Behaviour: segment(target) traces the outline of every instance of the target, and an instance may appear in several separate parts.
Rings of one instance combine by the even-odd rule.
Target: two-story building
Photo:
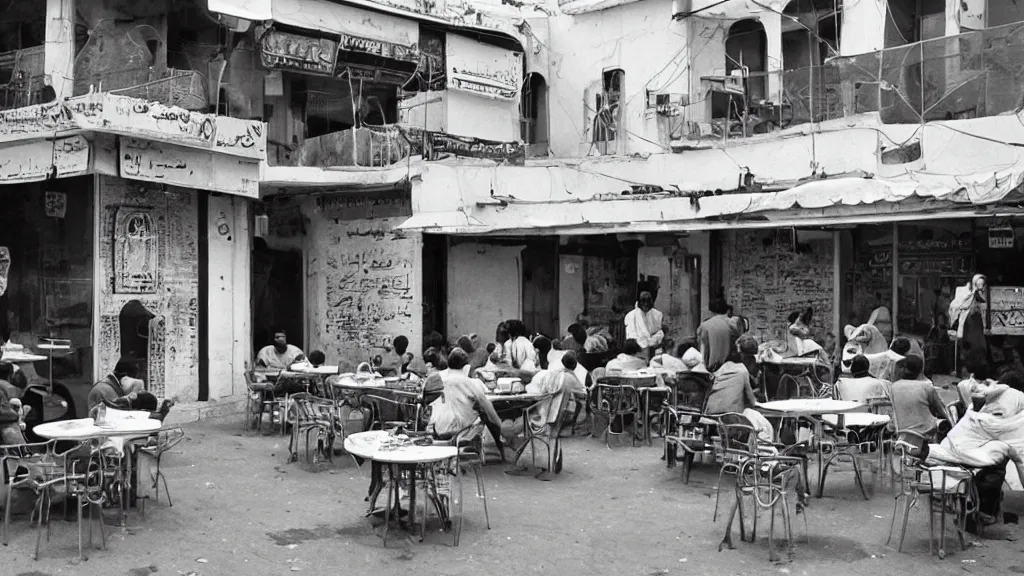
[[[691,336],[713,297],[725,296],[762,339],[782,335],[790,312],[814,306],[816,337],[841,336],[842,326],[862,322],[879,306],[890,308],[898,331],[922,337],[942,323],[950,296],[976,272],[988,274],[995,287],[991,331],[1015,336],[1024,329],[1015,295],[1024,284],[1006,264],[1019,254],[1020,148],[1024,141],[1015,61],[1024,49],[1015,32],[1024,14],[996,2],[834,2],[754,0],[577,0],[559,3],[543,34],[530,34],[544,58],[548,157],[527,159],[522,167],[506,161],[427,161],[411,192],[414,216],[398,228],[447,238],[447,336],[476,332],[489,335],[498,319],[522,317],[533,330],[556,335],[581,316],[621,334],[621,317],[632,308],[639,282],[654,290],[675,337]]]
[[[251,357],[250,305],[250,205],[259,195],[260,164],[266,157],[266,129],[261,110],[245,109],[226,96],[243,79],[220,76],[232,55],[232,39],[242,32],[210,16],[204,0],[168,3],[154,0],[14,0],[0,17],[0,255],[0,319],[5,359],[16,361],[35,381],[51,383],[73,412],[82,413],[90,385],[112,371],[119,358],[132,359],[153,394],[186,403],[226,398],[245,392],[243,372]],[[61,412],[60,403],[50,402],[46,410]]]

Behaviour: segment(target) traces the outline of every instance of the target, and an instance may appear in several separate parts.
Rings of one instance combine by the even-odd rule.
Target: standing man
[[[624,321],[627,340],[635,340],[641,349],[640,355],[648,362],[664,338],[663,325],[663,313],[654,308],[654,300],[650,292],[644,291],[640,293],[635,309],[627,314]]]
[[[709,306],[709,311],[714,315],[699,325],[697,332],[698,347],[703,357],[706,368],[712,373],[716,372],[724,363],[733,350],[733,338],[734,326],[730,321],[727,315],[729,310],[728,304],[722,299],[714,299]]]

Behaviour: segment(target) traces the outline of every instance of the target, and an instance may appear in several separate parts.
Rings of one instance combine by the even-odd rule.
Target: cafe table
[[[394,506],[396,519],[400,509],[399,480],[403,470],[410,471],[409,527],[415,527],[416,499],[416,471],[421,467],[429,468],[435,464],[456,459],[458,455],[458,448],[451,446],[417,445],[410,440],[406,443],[398,445],[387,445],[391,432],[378,430],[351,434],[345,438],[344,448],[353,456],[387,466],[391,481],[387,487],[389,491],[388,504],[385,508],[383,539],[386,547],[391,508],[390,501],[394,496]],[[381,486],[371,486],[371,513]],[[425,503],[420,530],[420,541],[423,541],[427,508]],[[432,487],[437,493],[436,474],[424,474],[425,481],[434,483]],[[459,498],[462,498],[462,482],[460,472],[456,471]],[[454,504],[453,493],[449,499],[449,504]],[[439,512],[443,508],[435,501]]]
[[[93,418],[57,421],[36,425],[32,432],[41,437],[50,440],[80,442],[91,441],[110,440],[113,448],[119,452],[123,452],[125,442],[135,439],[147,437],[160,431],[163,422],[149,417],[150,413],[142,411],[121,411],[109,409],[107,423],[97,426]],[[127,510],[132,489],[133,472],[132,467],[132,456],[125,457],[127,484],[122,491],[120,526],[125,527]]]
[[[814,435],[818,438],[823,438],[823,428],[822,423],[826,416],[835,417],[834,426],[841,428],[848,424],[846,418],[867,418],[874,422],[880,415],[866,414],[855,414],[868,412],[869,408],[868,404],[859,402],[838,400],[826,398],[803,398],[795,399],[770,401],[756,404],[755,409],[768,418],[802,418],[810,422],[814,427]],[[817,454],[819,479],[824,466],[822,451],[818,448]],[[780,431],[777,427],[775,433],[777,442]]]

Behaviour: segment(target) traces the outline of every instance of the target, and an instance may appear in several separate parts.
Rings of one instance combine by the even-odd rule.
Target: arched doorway
[[[547,155],[548,145],[548,117],[547,102],[548,90],[546,82],[541,74],[534,72],[527,75],[521,95],[520,109],[521,113],[521,139],[527,146],[527,156],[542,156]]]
[[[767,94],[765,73],[767,69],[767,37],[764,27],[759,21],[752,19],[745,19],[734,23],[729,29],[726,40],[726,71],[727,75],[738,69],[745,68],[747,79],[746,83],[747,101],[765,99]]]

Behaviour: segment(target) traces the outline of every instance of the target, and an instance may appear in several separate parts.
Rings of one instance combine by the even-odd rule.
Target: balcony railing
[[[883,123],[890,124],[994,116],[1018,109],[1024,104],[1024,68],[1017,63],[1024,62],[1024,22],[894,47],[861,55],[832,58],[824,65],[777,72],[782,103],[748,103],[745,127],[735,107],[728,125],[730,139],[813,122],[820,122],[868,112],[877,112]],[[693,122],[688,131],[690,139],[725,138],[725,119],[718,119],[705,122]],[[768,73],[751,74],[747,81],[771,83]]]
[[[287,156],[279,155],[276,160],[282,165],[326,167],[339,166],[385,167],[401,161],[413,154],[421,154],[422,147],[413,135],[402,131],[395,125],[386,125],[345,130],[307,139]]]
[[[0,97],[0,109],[5,110],[26,106],[39,103],[44,82],[44,46],[37,46],[9,52],[0,53]]]
[[[200,72],[192,70],[167,69],[162,73],[150,68],[131,70],[106,72],[76,79],[76,94],[87,93],[90,86],[102,91],[157,102],[170,106],[176,106],[193,111],[207,111],[208,107],[206,80]]]

